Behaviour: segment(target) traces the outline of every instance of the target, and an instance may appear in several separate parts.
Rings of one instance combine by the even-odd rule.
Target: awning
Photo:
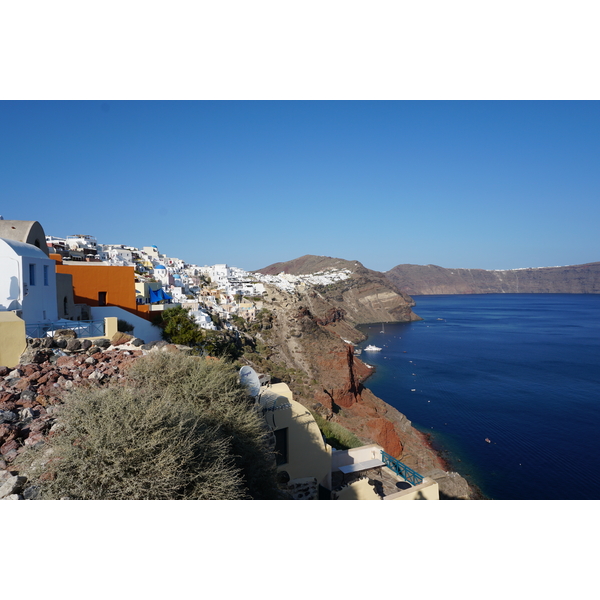
[[[165,300],[172,300],[172,297],[164,292],[163,288],[159,288],[159,289],[155,291],[151,289],[149,291],[150,303],[159,302]]]

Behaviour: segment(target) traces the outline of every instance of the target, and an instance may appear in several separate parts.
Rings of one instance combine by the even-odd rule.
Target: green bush
[[[338,450],[346,450],[352,448],[359,447],[365,444],[357,437],[357,436],[339,424],[334,422],[328,421],[317,413],[311,411],[320,430],[327,440],[327,443]]]
[[[50,447],[52,451],[50,462],[36,461],[29,471],[30,478],[40,487],[42,498],[104,499],[277,499],[276,466],[260,418],[249,401],[232,366],[220,361],[163,352],[156,352],[137,360],[130,369],[128,385],[120,387],[77,389],[66,397],[60,415],[61,428],[49,437],[43,451]],[[38,451],[27,451],[19,462],[30,464]]]
[[[128,333],[130,333],[134,331],[134,326],[130,323],[127,321],[123,319],[118,319],[118,326],[117,328],[119,332]]]
[[[197,324],[189,314],[189,311],[180,306],[169,308],[164,310],[160,316],[160,322],[158,323],[163,329],[162,333],[163,339],[171,343],[176,344],[188,345],[193,347],[201,343],[203,336],[202,332]]]

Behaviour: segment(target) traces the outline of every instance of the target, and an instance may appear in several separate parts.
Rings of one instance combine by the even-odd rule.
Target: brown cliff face
[[[344,289],[340,286],[333,290],[318,288],[291,295],[268,286],[268,301],[266,305],[273,314],[273,326],[258,336],[270,349],[269,363],[284,365],[288,368],[288,381],[296,399],[309,408],[346,427],[366,443],[374,442],[380,444],[386,452],[405,461],[412,468],[424,470],[444,468],[442,462],[420,434],[411,425],[404,415],[375,396],[363,383],[373,371],[354,355],[353,346],[343,340],[359,341],[365,337],[352,326],[359,319],[350,302],[360,303],[360,298],[372,298],[374,289],[381,294],[385,292],[383,285],[352,279],[349,289]],[[385,321],[396,320],[390,310],[385,312],[385,300],[371,299],[372,307],[360,309],[363,317],[375,313]],[[411,302],[404,301],[404,296],[394,293],[396,297],[388,308],[403,307],[394,314],[406,316],[406,320],[417,318],[410,311]]]
[[[498,293],[600,293],[600,262],[561,267],[555,267],[491,271],[479,269],[450,269],[432,265],[399,265],[384,274],[398,289],[406,293],[416,295],[439,294],[475,294]]]
[[[378,443],[387,452],[424,475],[430,474],[440,482],[440,493],[446,497],[474,497],[466,481],[455,472],[451,482],[460,482],[460,495],[451,490],[444,491],[444,478],[449,479],[445,463],[433,450],[425,435],[414,429],[406,416],[373,394],[363,383],[373,371],[353,354],[353,343],[365,340],[365,336],[354,327],[359,324],[378,322],[405,322],[421,319],[411,311],[415,301],[395,286],[384,274],[369,270],[357,262],[308,255],[292,261],[273,265],[260,271],[274,275],[284,272],[295,275],[310,274],[331,269],[347,269],[352,272],[350,278],[325,286],[308,286],[289,295],[269,285],[265,307],[272,311],[272,326],[256,336],[269,350],[268,361],[253,365],[271,372],[279,371],[290,386],[296,400],[325,417],[346,427],[365,443]],[[286,370],[280,370],[279,365],[285,365]]]
[[[317,305],[320,300],[331,307],[326,310],[343,310],[343,319],[352,325],[379,322],[405,322],[420,319],[411,309],[416,304],[411,297],[397,288],[394,283],[382,273],[365,268],[360,262],[320,256],[307,255],[294,260],[275,264],[260,270],[259,273],[275,275],[282,272],[293,275],[305,275],[335,269],[347,269],[352,273],[349,278],[330,285],[313,286],[310,296]],[[315,314],[322,311],[316,309]],[[330,318],[331,323],[335,320]]]

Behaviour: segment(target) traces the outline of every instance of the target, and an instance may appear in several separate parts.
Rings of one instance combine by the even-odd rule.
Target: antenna
[[[250,396],[254,398],[258,397],[260,393],[260,384],[258,376],[256,372],[251,367],[247,366],[242,366],[239,372],[239,376],[241,385],[246,388]]]

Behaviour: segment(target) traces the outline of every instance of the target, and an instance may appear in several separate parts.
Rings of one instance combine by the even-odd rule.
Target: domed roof
[[[40,249],[33,245],[15,240],[3,238],[5,239],[0,239],[0,243],[7,246],[18,256],[24,257],[48,259],[48,255],[46,254]]]
[[[44,253],[49,256],[45,233],[40,223],[36,221],[6,220],[0,220],[0,238],[13,240],[32,245],[38,248]]]

